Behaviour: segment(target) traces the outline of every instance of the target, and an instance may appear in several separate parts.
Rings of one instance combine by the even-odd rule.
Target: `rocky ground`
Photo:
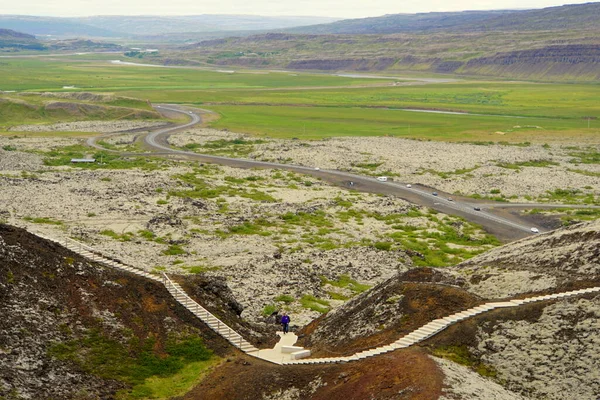
[[[515,296],[521,294],[568,287],[576,282],[600,281],[600,219],[591,222],[578,224],[550,233],[522,240],[490,251],[445,270],[464,281],[466,289],[485,298],[502,298]]]
[[[497,372],[496,377],[509,388],[534,398],[544,398],[553,400],[566,399],[596,399],[600,393],[600,355],[598,351],[600,340],[598,333],[600,328],[600,297],[596,295],[592,297],[571,299],[547,305],[536,320],[510,320],[482,323],[477,333],[477,346],[473,351],[485,363],[493,367]]]
[[[52,124],[34,125],[23,125],[13,126],[8,129],[9,132],[83,132],[106,133],[112,133],[144,128],[152,128],[165,125],[165,122],[139,121],[132,121],[122,120],[120,121],[78,121]]]
[[[508,198],[512,201],[525,202],[547,198],[549,193],[558,189],[579,190],[580,196],[591,195],[598,201],[600,194],[600,163],[585,163],[581,157],[588,152],[599,153],[600,147],[597,143],[564,143],[515,145],[484,143],[478,144],[423,141],[384,137],[343,137],[314,141],[262,139],[264,143],[257,143],[246,146],[246,157],[269,161],[284,162],[330,169],[348,170],[363,174],[387,175],[406,183],[416,182],[434,187],[446,192],[458,194]],[[171,144],[182,147],[197,144],[199,152],[210,152],[216,140],[243,140],[251,142],[257,138],[230,132],[211,129],[193,129],[170,138]]]
[[[214,308],[227,310],[228,318],[260,323],[272,330],[264,315],[283,308],[292,314],[293,325],[304,326],[301,340],[322,355],[337,355],[389,341],[428,321],[490,299],[600,285],[599,221],[582,224],[501,246],[470,223],[395,199],[334,188],[315,178],[274,170],[245,170],[193,163],[146,159],[109,160],[104,168],[48,165],[43,161],[56,157],[66,146],[81,145],[81,138],[0,137],[0,220],[59,238],[70,235],[124,262],[152,271],[184,274],[180,279],[188,291],[207,303],[204,278],[216,292],[230,288],[232,297]],[[282,375],[270,367],[240,358],[219,368],[187,397],[193,399],[243,391],[244,395],[230,398],[367,398],[361,387],[378,388],[379,398],[499,398],[595,399],[600,393],[598,385],[598,298],[590,295],[578,298],[532,305],[513,311],[495,311],[455,325],[424,344],[423,349],[396,352],[365,362],[345,366],[301,367]],[[565,185],[582,196],[599,195],[598,164],[573,163],[592,151],[590,146],[515,146],[432,143],[388,138],[348,138],[314,142],[259,140],[216,130],[197,129],[171,138],[172,143],[205,152],[354,170],[360,173],[398,175],[397,180],[433,185],[446,191],[510,197],[527,202]],[[108,140],[111,145],[130,145],[136,136],[128,133]],[[429,358],[428,353],[462,363],[465,367]],[[32,362],[20,358],[28,373],[38,373]],[[2,280],[5,297],[10,289],[8,274]],[[409,374],[395,374],[389,367],[390,363]],[[415,265],[444,267],[414,270]],[[88,266],[76,264],[85,276]],[[57,324],[48,312],[42,318]],[[90,391],[99,390],[91,379]],[[0,348],[6,355],[8,346],[2,343]],[[236,376],[225,383],[223,376]]]
[[[599,221],[593,221],[506,245],[451,268],[435,270],[420,269],[397,275],[314,322],[303,330],[302,342],[318,352],[352,350],[373,347],[368,341],[380,339],[375,345],[390,343],[400,336],[403,329],[409,329],[413,322],[430,321],[485,301],[474,294],[489,298],[500,298],[526,293],[552,293],[575,288],[600,286],[598,245]],[[423,343],[434,355],[452,360],[469,367],[468,369],[440,362],[450,386],[446,397],[454,398],[501,398],[596,399],[600,393],[598,376],[600,357],[598,350],[600,319],[600,295],[591,294],[563,300],[534,303],[516,308],[489,312],[452,326]],[[493,386],[483,391],[481,377],[477,377],[472,370],[501,383],[504,389]],[[534,274],[541,275],[538,279],[549,284],[545,286],[530,284],[536,281]],[[522,272],[532,272],[527,281]],[[493,282],[482,286],[487,279]],[[544,280],[544,275],[553,278]]]
[[[10,143],[18,149],[11,151],[0,150],[0,162],[4,167],[0,197],[6,206],[1,217],[11,223],[56,236],[74,236],[123,261],[149,270],[182,273],[200,273],[224,277],[245,309],[242,317],[259,322],[271,311],[284,308],[294,314],[294,325],[302,326],[329,309],[418,262],[426,263],[428,258],[452,264],[495,245],[480,229],[453,217],[437,214],[395,198],[351,192],[330,186],[316,179],[286,172],[263,170],[244,170],[182,162],[158,161],[151,164],[151,169],[102,170],[43,166],[44,153],[40,148],[53,146],[50,138],[0,139],[4,143]],[[450,245],[452,250],[443,250],[437,237],[454,232],[459,234],[460,241]],[[54,150],[77,143],[81,139],[69,138],[54,143]],[[421,253],[422,243],[429,242],[442,248],[430,254]],[[407,250],[402,243],[408,243],[413,250]]]
[[[443,394],[438,400],[482,399],[507,400],[526,400],[527,398],[505,388],[499,384],[483,377],[475,373],[469,368],[445,359],[434,357],[435,361],[444,374],[444,385]]]

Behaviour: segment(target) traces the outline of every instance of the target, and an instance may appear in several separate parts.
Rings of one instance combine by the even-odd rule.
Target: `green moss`
[[[392,243],[388,242],[376,242],[374,245],[375,248],[379,250],[387,251],[391,250]]]
[[[522,167],[539,167],[539,168],[559,165],[559,163],[553,161],[547,160],[533,160],[529,161],[520,162],[512,163],[499,163],[495,165],[502,168],[517,170],[521,170]]]
[[[142,230],[138,231],[138,233],[139,235],[149,241],[153,241],[156,237],[156,236],[152,231],[148,230]]]
[[[325,313],[329,311],[330,305],[328,301],[314,297],[313,295],[307,295],[309,294],[303,296],[300,300],[302,307],[321,313]]]
[[[600,152],[593,148],[588,149],[590,150],[585,151],[575,152],[569,153],[569,155],[575,158],[570,161],[571,163],[594,164],[600,164]]]
[[[102,235],[110,237],[116,240],[117,240],[124,242],[133,240],[134,234],[129,232],[122,233],[124,234],[119,234],[111,230],[104,230],[99,233]]]
[[[284,294],[284,295],[277,296],[274,300],[280,302],[286,303],[287,304],[291,303],[295,301],[295,299],[293,296],[287,295]]]
[[[432,353],[436,356],[448,359],[459,364],[471,367],[475,365],[475,362],[470,353],[466,345],[462,345],[460,346],[441,346],[434,349]]]
[[[264,307],[262,311],[263,316],[269,316],[274,313],[274,312],[279,310],[279,309],[276,305],[272,304],[269,304]]]
[[[341,274],[337,280],[330,280],[323,276],[321,278],[322,285],[328,284],[336,287],[348,289],[355,293],[361,293],[371,288],[371,286],[366,284],[362,284],[353,279],[347,274]]]
[[[51,218],[47,217],[31,217],[25,216],[27,217],[23,217],[24,220],[38,224],[44,224],[59,225],[63,225],[63,221],[55,220]]]
[[[216,266],[210,266],[199,265],[195,266],[185,266],[181,267],[187,269],[189,273],[196,274],[200,274],[209,271],[214,271],[220,269],[220,267]]]
[[[331,299],[335,300],[339,300],[344,301],[348,300],[351,297],[333,291],[329,291],[327,292]]]
[[[154,376],[165,377],[171,376],[182,370],[189,363],[209,360],[213,354],[204,346],[201,338],[191,337],[169,340],[165,345],[163,355],[155,352],[155,341],[149,338],[142,342],[138,340],[132,340],[128,346],[105,336],[98,330],[91,330],[83,338],[60,343],[53,343],[48,350],[48,356],[61,360],[73,362],[86,372],[107,379],[115,379],[136,386],[144,383],[146,379]]]
[[[187,253],[180,245],[172,244],[174,245],[170,245],[168,249],[163,251],[162,254],[165,255],[171,256],[172,255],[178,255],[187,254]]]

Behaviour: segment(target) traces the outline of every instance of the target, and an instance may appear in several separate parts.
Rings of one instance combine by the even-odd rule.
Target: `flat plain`
[[[561,141],[568,136],[596,142],[600,131],[600,92],[595,84],[560,84],[510,81],[450,80],[443,82],[404,80],[401,75],[394,79],[354,78],[324,74],[294,73],[286,71],[226,70],[188,68],[170,68],[111,64],[109,56],[80,57],[73,61],[66,59],[5,59],[2,67],[7,73],[0,76],[0,88],[4,90],[31,91],[77,91],[112,92],[157,103],[173,103],[197,105],[218,112],[221,118],[211,123],[213,127],[272,137],[314,139],[338,136],[392,136],[449,141],[531,142]],[[0,125],[7,123],[0,116]]]

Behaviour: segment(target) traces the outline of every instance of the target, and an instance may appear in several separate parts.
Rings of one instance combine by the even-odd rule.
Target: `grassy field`
[[[567,138],[578,137],[597,142],[600,132],[600,86],[592,84],[565,84],[470,81],[392,86],[393,81],[380,79],[352,78],[313,74],[260,71],[228,73],[196,69],[123,66],[109,64],[108,60],[118,56],[104,55],[105,60],[33,59],[1,59],[4,74],[0,75],[0,88],[4,90],[63,91],[63,86],[72,85],[84,91],[110,92],[152,101],[199,105],[217,111],[222,117],[211,123],[213,127],[273,137],[319,138],[337,136],[363,136],[386,135],[437,140],[531,142],[563,141]],[[460,115],[408,112],[400,109],[420,109],[468,112],[481,115]]]
[[[594,126],[588,130],[586,121],[579,119],[522,118],[492,116],[433,114],[408,111],[380,109],[321,107],[227,106],[214,106],[210,108],[220,113],[223,118],[213,123],[214,127],[272,137],[314,139],[338,136],[392,136],[451,141],[489,141],[532,142],[562,140],[566,137],[581,136],[592,136],[600,134],[600,129]]]
[[[600,115],[600,87],[596,85],[530,84],[522,83],[470,82],[404,86],[393,86],[370,88],[349,88],[306,90],[224,90],[217,92],[195,91],[178,91],[181,100],[200,104],[204,103],[242,105],[281,105],[300,106],[416,108],[420,109],[458,111],[487,114],[561,118],[581,118]]]
[[[237,88],[266,88],[320,86],[339,86],[373,84],[373,79],[359,79],[309,74],[292,74],[283,72],[251,71],[243,73],[230,73],[207,70],[180,68],[142,67],[110,64],[108,60],[92,61],[81,60],[13,59],[0,60],[3,72],[0,77],[0,90],[62,91],[64,86],[74,86],[85,91],[143,91],[146,95],[137,97],[150,99],[154,101],[178,101],[180,96],[173,96],[172,90],[191,90]],[[198,96],[195,101],[201,101],[202,97]],[[180,102],[189,101],[189,99],[184,99]],[[119,58],[116,54],[111,58]]]

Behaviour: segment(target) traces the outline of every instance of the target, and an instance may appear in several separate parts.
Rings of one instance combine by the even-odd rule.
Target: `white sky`
[[[481,0],[474,2],[467,0],[406,0],[402,1],[394,0],[264,0],[225,0],[221,1],[195,0],[65,0],[1,0],[0,5],[0,14],[11,14],[49,16],[129,15],[187,15],[210,14],[243,14],[279,16],[323,16],[349,18],[356,18],[388,14],[442,11],[542,8],[565,4],[559,0]],[[570,4],[590,2],[576,0],[568,2]]]

